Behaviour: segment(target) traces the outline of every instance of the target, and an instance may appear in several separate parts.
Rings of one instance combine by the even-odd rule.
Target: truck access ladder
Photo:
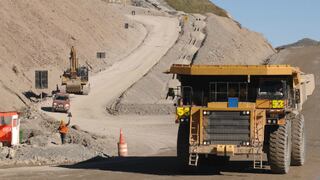
[[[199,141],[199,125],[198,121],[194,120],[191,117],[190,122],[191,120],[190,125],[190,145],[198,145]],[[189,158],[189,165],[192,166],[197,166],[198,164],[199,155],[196,153],[190,153]]]
[[[190,125],[190,144],[193,145],[198,145],[199,141],[199,125],[198,121],[194,120],[191,117],[190,122],[191,120]]]
[[[253,146],[257,149],[255,153],[254,149],[252,150],[253,158],[253,168],[256,169],[266,169],[266,167],[263,163],[263,154],[262,150],[263,146],[263,137],[260,135],[263,134],[261,131],[264,131],[264,124],[260,119],[255,122],[254,131],[254,135]]]
[[[199,155],[194,153],[191,153],[189,157],[189,165],[192,166],[197,166],[198,164]]]

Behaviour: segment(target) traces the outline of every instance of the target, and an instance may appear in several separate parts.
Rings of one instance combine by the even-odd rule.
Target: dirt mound
[[[109,5],[106,1],[96,0],[89,1],[85,0],[63,0],[59,1],[43,0],[44,1],[37,0],[23,1],[16,0],[12,1],[0,1],[0,13],[1,17],[0,22],[0,72],[0,97],[3,101],[0,105],[0,111],[6,111],[18,109],[24,105],[23,100],[27,103],[26,96],[22,93],[30,91],[38,95],[41,92],[34,89],[34,70],[49,70],[49,89],[47,93],[51,92],[60,81],[59,77],[63,71],[69,66],[68,61],[70,48],[73,44],[77,50],[80,64],[89,66],[92,72],[98,72],[126,55],[138,46],[144,37],[144,30],[143,26],[128,20],[119,10],[120,6]],[[106,59],[102,60],[96,58],[96,53],[101,51],[106,52]],[[130,29],[124,29],[124,23],[130,23]]]
[[[320,138],[319,133],[320,125],[318,117],[319,116],[320,108],[319,104],[320,100],[320,48],[319,46],[305,46],[307,47],[290,48],[282,50],[272,58],[272,62],[276,64],[290,64],[294,66],[298,66],[304,72],[308,74],[314,74],[315,76],[316,85],[315,90],[312,96],[310,96],[306,102],[303,107],[303,113],[305,117],[307,134],[307,146],[309,147],[307,153],[307,157],[308,161],[320,161],[320,154],[319,156],[320,149]]]
[[[207,19],[207,24],[206,31],[207,37],[202,47],[194,60],[194,64],[260,64],[266,59],[275,53],[274,49],[272,47],[262,35],[244,28],[238,23],[231,19],[222,17],[216,15],[210,14]]]
[[[181,28],[180,38],[176,43],[161,60],[158,64],[151,69],[149,73],[131,87],[118,99],[107,107],[107,111],[112,114],[119,114],[158,115],[164,115],[173,113],[175,110],[173,104],[172,98],[168,96],[169,80],[173,78],[172,75],[165,74],[164,72],[170,68],[171,64],[178,63],[190,64],[194,56],[199,49],[205,36],[202,32],[202,30],[205,26],[205,22],[199,19],[205,19],[205,17],[198,15],[189,15],[189,21],[184,21],[183,17],[180,18]]]
[[[223,9],[217,6],[210,1],[208,0],[165,0],[168,4],[169,5],[179,11],[183,11],[187,13],[213,13],[217,15],[225,17],[229,17],[228,13]]]
[[[0,159],[1,161],[0,166],[8,166],[17,165],[21,166],[30,165],[40,165],[61,164],[65,164],[78,162],[92,158],[96,156],[107,156],[116,154],[116,150],[109,145],[115,141],[112,137],[102,136],[83,131],[70,128],[66,138],[67,145],[61,145],[60,135],[58,132],[59,122],[49,117],[44,114],[27,108],[24,112],[26,114],[21,117],[21,122],[22,138],[20,146],[10,148],[6,147],[1,148],[0,153]]]
[[[172,63],[187,64],[193,63],[196,64],[260,64],[275,52],[271,45],[259,34],[240,27],[237,23],[230,19],[211,14],[207,19],[202,15],[196,14],[188,17],[191,19],[181,28],[183,33],[178,42],[158,64],[143,78],[129,89],[115,102],[106,109],[113,114],[137,114],[141,115],[152,114],[168,114],[176,112],[173,105],[175,100],[168,91],[171,87],[169,81],[175,78],[171,75],[162,74],[169,69]]]
[[[320,46],[320,42],[309,38],[306,38],[302,39],[294,43],[278,47],[276,48],[279,50],[290,48],[297,47],[315,46]]]

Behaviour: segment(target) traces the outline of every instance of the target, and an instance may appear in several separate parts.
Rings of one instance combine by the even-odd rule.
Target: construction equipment
[[[304,119],[301,113],[302,105],[313,92],[315,87],[314,76],[302,73],[299,68],[288,65],[220,65],[176,65],[172,66],[169,73],[176,74],[181,84],[176,114],[176,121],[179,125],[177,147],[177,155],[183,167],[189,168],[198,165],[206,157],[211,156],[228,159],[232,156],[245,155],[253,158],[253,168],[265,168],[262,154],[266,153],[272,172],[282,174],[288,173],[290,165],[302,166],[305,161],[305,144]]]
[[[65,71],[61,77],[62,81],[61,92],[66,93],[70,93],[88,95],[90,90],[89,76],[89,72],[88,67],[84,66],[79,67],[79,63],[77,58],[76,55],[76,51],[74,47],[71,48],[70,57],[70,68]]]

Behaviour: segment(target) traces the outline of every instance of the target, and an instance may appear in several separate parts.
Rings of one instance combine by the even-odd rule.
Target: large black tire
[[[291,161],[291,165],[296,166],[301,166],[304,164],[305,160],[306,150],[305,151],[306,146],[305,131],[305,125],[304,116],[301,114],[299,114],[293,119],[292,124],[292,146]]]
[[[269,154],[268,158],[272,172],[278,174],[284,174],[288,173],[290,167],[291,157],[291,121],[287,120],[285,125],[282,125],[277,128],[273,131],[270,132],[269,147]]]
[[[177,142],[177,156],[179,163],[179,167],[181,171],[186,173],[190,172],[194,172],[196,171],[196,167],[192,166],[189,165],[189,126],[190,126],[188,121],[183,121],[185,122],[181,122],[179,126]]]

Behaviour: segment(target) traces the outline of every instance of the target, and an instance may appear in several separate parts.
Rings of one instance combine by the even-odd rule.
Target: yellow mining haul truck
[[[204,160],[228,160],[232,156],[245,155],[253,160],[253,168],[265,168],[262,154],[267,153],[268,163],[273,173],[283,174],[288,172],[290,165],[302,166],[305,161],[305,131],[304,118],[301,113],[302,105],[313,92],[315,87],[313,74],[307,75],[301,72],[299,68],[285,65],[183,65],[173,65],[170,70],[171,74],[176,74],[181,84],[179,87],[176,120],[179,125],[177,145],[177,155],[184,168],[197,167]]]
[[[70,59],[70,68],[69,68],[65,71],[61,77],[61,92],[66,93],[70,93],[88,95],[90,91],[89,74],[89,72],[88,67],[84,66],[79,66],[78,58],[76,56],[76,51],[74,47],[71,48],[70,56],[69,61]]]

